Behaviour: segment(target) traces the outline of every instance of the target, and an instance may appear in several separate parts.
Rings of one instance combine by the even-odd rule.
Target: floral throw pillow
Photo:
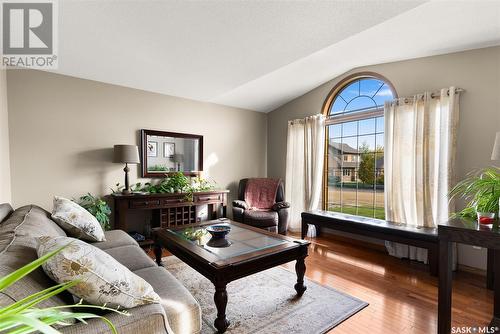
[[[84,240],[96,242],[105,240],[104,232],[100,224],[94,216],[85,209],[76,203],[68,199],[56,196],[54,199],[53,204],[52,219],[71,236],[77,238]]]
[[[72,294],[89,303],[100,306],[106,304],[111,307],[132,308],[136,306],[159,302],[160,298],[154,291],[151,285],[142,278],[132,272],[109,255],[96,247],[79,240],[68,237],[52,237],[44,236],[38,238],[37,253],[39,257],[67,245],[61,251],[51,258],[42,266],[47,275],[57,283],[62,283],[74,280],[80,280],[77,284],[69,289]]]

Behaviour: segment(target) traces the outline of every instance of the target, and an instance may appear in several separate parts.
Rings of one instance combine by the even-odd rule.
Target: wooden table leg
[[[494,289],[494,318],[500,319],[500,279],[495,279],[493,283]],[[500,250],[494,250],[494,261],[493,265],[494,269],[494,272],[499,272],[500,268]]]
[[[154,243],[153,249],[158,266],[162,266],[162,248],[160,244],[156,242]]]
[[[487,289],[492,290],[494,289],[494,285],[495,265],[494,266],[495,251],[492,249],[488,249],[487,252],[487,276],[486,283]]]
[[[306,269],[305,262],[305,257],[298,258],[295,267],[296,272],[297,276],[297,282],[294,287],[297,292],[298,296],[302,296],[304,292],[305,292],[307,288],[304,284],[304,277]]]
[[[438,301],[438,334],[449,334],[451,330],[451,314],[452,292],[452,274],[451,245],[446,238],[441,238],[439,244],[439,278]]]
[[[226,317],[226,309],[228,298],[226,288],[226,283],[219,282],[215,284],[215,289],[214,300],[216,305],[217,311],[217,317],[214,322],[215,327],[219,333],[224,333],[230,324],[229,320]]]

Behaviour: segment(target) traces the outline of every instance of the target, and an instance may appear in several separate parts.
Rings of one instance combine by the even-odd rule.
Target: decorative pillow
[[[62,283],[78,279],[80,282],[68,290],[77,297],[95,305],[102,305],[106,304],[112,307],[130,308],[140,305],[160,302],[160,298],[154,291],[151,285],[142,278],[132,272],[109,255],[96,247],[79,240],[68,237],[52,237],[44,236],[38,238],[37,254],[40,257],[63,246],[69,245],[41,266],[48,276],[58,283]]]
[[[52,219],[71,236],[79,239],[91,241],[105,241],[104,232],[100,224],[94,216],[85,209],[76,203],[70,200],[61,197],[55,196],[53,203]]]

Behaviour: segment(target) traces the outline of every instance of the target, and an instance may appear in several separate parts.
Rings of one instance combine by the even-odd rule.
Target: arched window
[[[387,79],[375,73],[366,72],[352,75],[339,82],[331,91],[324,104],[323,113],[328,116],[327,125],[327,158],[325,165],[323,201],[324,208],[328,210],[369,217],[384,219],[384,119],[383,114],[384,102],[397,97],[395,89]]]

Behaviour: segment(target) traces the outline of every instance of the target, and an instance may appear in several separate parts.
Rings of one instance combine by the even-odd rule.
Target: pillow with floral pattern
[[[64,230],[66,231],[69,236],[93,242],[105,241],[104,232],[100,224],[92,214],[76,203],[66,198],[55,196],[53,203],[52,219]]]
[[[38,238],[37,253],[39,257],[65,246],[62,250],[42,265],[43,269],[49,277],[58,283],[62,283],[75,280],[80,282],[67,290],[75,296],[91,304],[100,306],[106,304],[111,307],[132,308],[136,306],[159,302],[160,298],[154,291],[151,285],[142,278],[135,274],[108,254],[94,246],[77,239],[62,236],[54,237],[44,236]]]

